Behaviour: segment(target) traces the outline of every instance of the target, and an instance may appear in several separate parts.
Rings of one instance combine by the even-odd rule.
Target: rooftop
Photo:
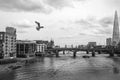
[[[35,41],[27,40],[17,40],[17,43],[21,43],[22,45],[22,43],[27,44],[36,44],[36,42]]]

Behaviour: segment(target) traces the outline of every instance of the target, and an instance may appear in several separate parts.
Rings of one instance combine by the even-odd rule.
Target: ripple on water
[[[119,71],[119,64],[116,62],[119,62],[119,60],[115,61],[114,59],[103,57],[97,57],[93,58],[93,57],[88,58],[76,57],[75,59],[71,57],[63,56],[59,58],[43,58],[43,60],[39,60],[39,61],[33,64],[30,64],[21,68],[10,72],[9,75],[7,72],[6,74],[9,78],[9,79],[5,77],[4,76],[4,80],[89,80],[120,80],[117,78],[120,78]],[[117,63],[117,67],[116,69],[116,65]],[[1,75],[0,77],[1,79]]]

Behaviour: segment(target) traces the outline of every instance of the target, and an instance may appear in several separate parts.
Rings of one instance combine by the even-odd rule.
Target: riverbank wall
[[[36,61],[35,57],[31,57],[27,58],[17,58],[9,59],[11,58],[7,59],[0,59],[0,65],[8,64],[13,63],[19,62],[28,63],[32,63]]]
[[[36,62],[36,57],[30,57],[28,58],[17,58],[17,62],[21,62],[26,64],[27,63],[32,63]]]
[[[15,63],[17,62],[17,59],[16,58],[10,59],[11,58],[7,59],[0,59],[0,65],[6,64]]]

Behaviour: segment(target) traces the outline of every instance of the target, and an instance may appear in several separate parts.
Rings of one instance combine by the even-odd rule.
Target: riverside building
[[[111,38],[107,38],[106,41],[106,46],[111,46],[112,44],[112,39]]]
[[[12,27],[6,27],[6,31],[4,32],[0,32],[0,48],[1,46],[0,51],[1,49],[0,54],[1,59],[2,58],[15,57],[16,55],[16,29]]]
[[[96,42],[88,42],[87,47],[88,48],[94,48],[96,46]]]
[[[17,40],[17,44],[16,42],[17,46],[17,50],[16,48],[17,53],[17,57],[30,57],[35,55],[36,47],[36,42],[35,41],[25,40]]]
[[[47,50],[47,47],[49,42],[47,41],[39,40],[35,40],[36,42],[36,56],[41,56],[45,54],[45,50]]]

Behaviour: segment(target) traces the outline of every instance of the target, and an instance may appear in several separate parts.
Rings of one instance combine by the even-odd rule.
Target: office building
[[[0,41],[1,49],[1,53],[0,54],[3,54],[4,56],[4,58],[11,57],[15,57],[16,55],[16,29],[12,27],[6,27],[6,31],[4,32],[0,32]]]
[[[106,41],[106,46],[111,46],[112,44],[112,39],[111,38],[107,38]]]
[[[119,24],[118,20],[119,22],[118,18],[117,11],[115,11],[114,22],[113,27],[113,31],[112,42],[112,46],[117,46],[117,45],[119,42]]]
[[[96,42],[88,42],[87,47],[88,48],[94,48],[96,46]]]
[[[30,57],[35,55],[36,47],[36,42],[35,41],[23,40],[17,40],[17,44],[16,42],[17,46],[16,44],[17,50],[16,48],[17,53],[17,57]]]

